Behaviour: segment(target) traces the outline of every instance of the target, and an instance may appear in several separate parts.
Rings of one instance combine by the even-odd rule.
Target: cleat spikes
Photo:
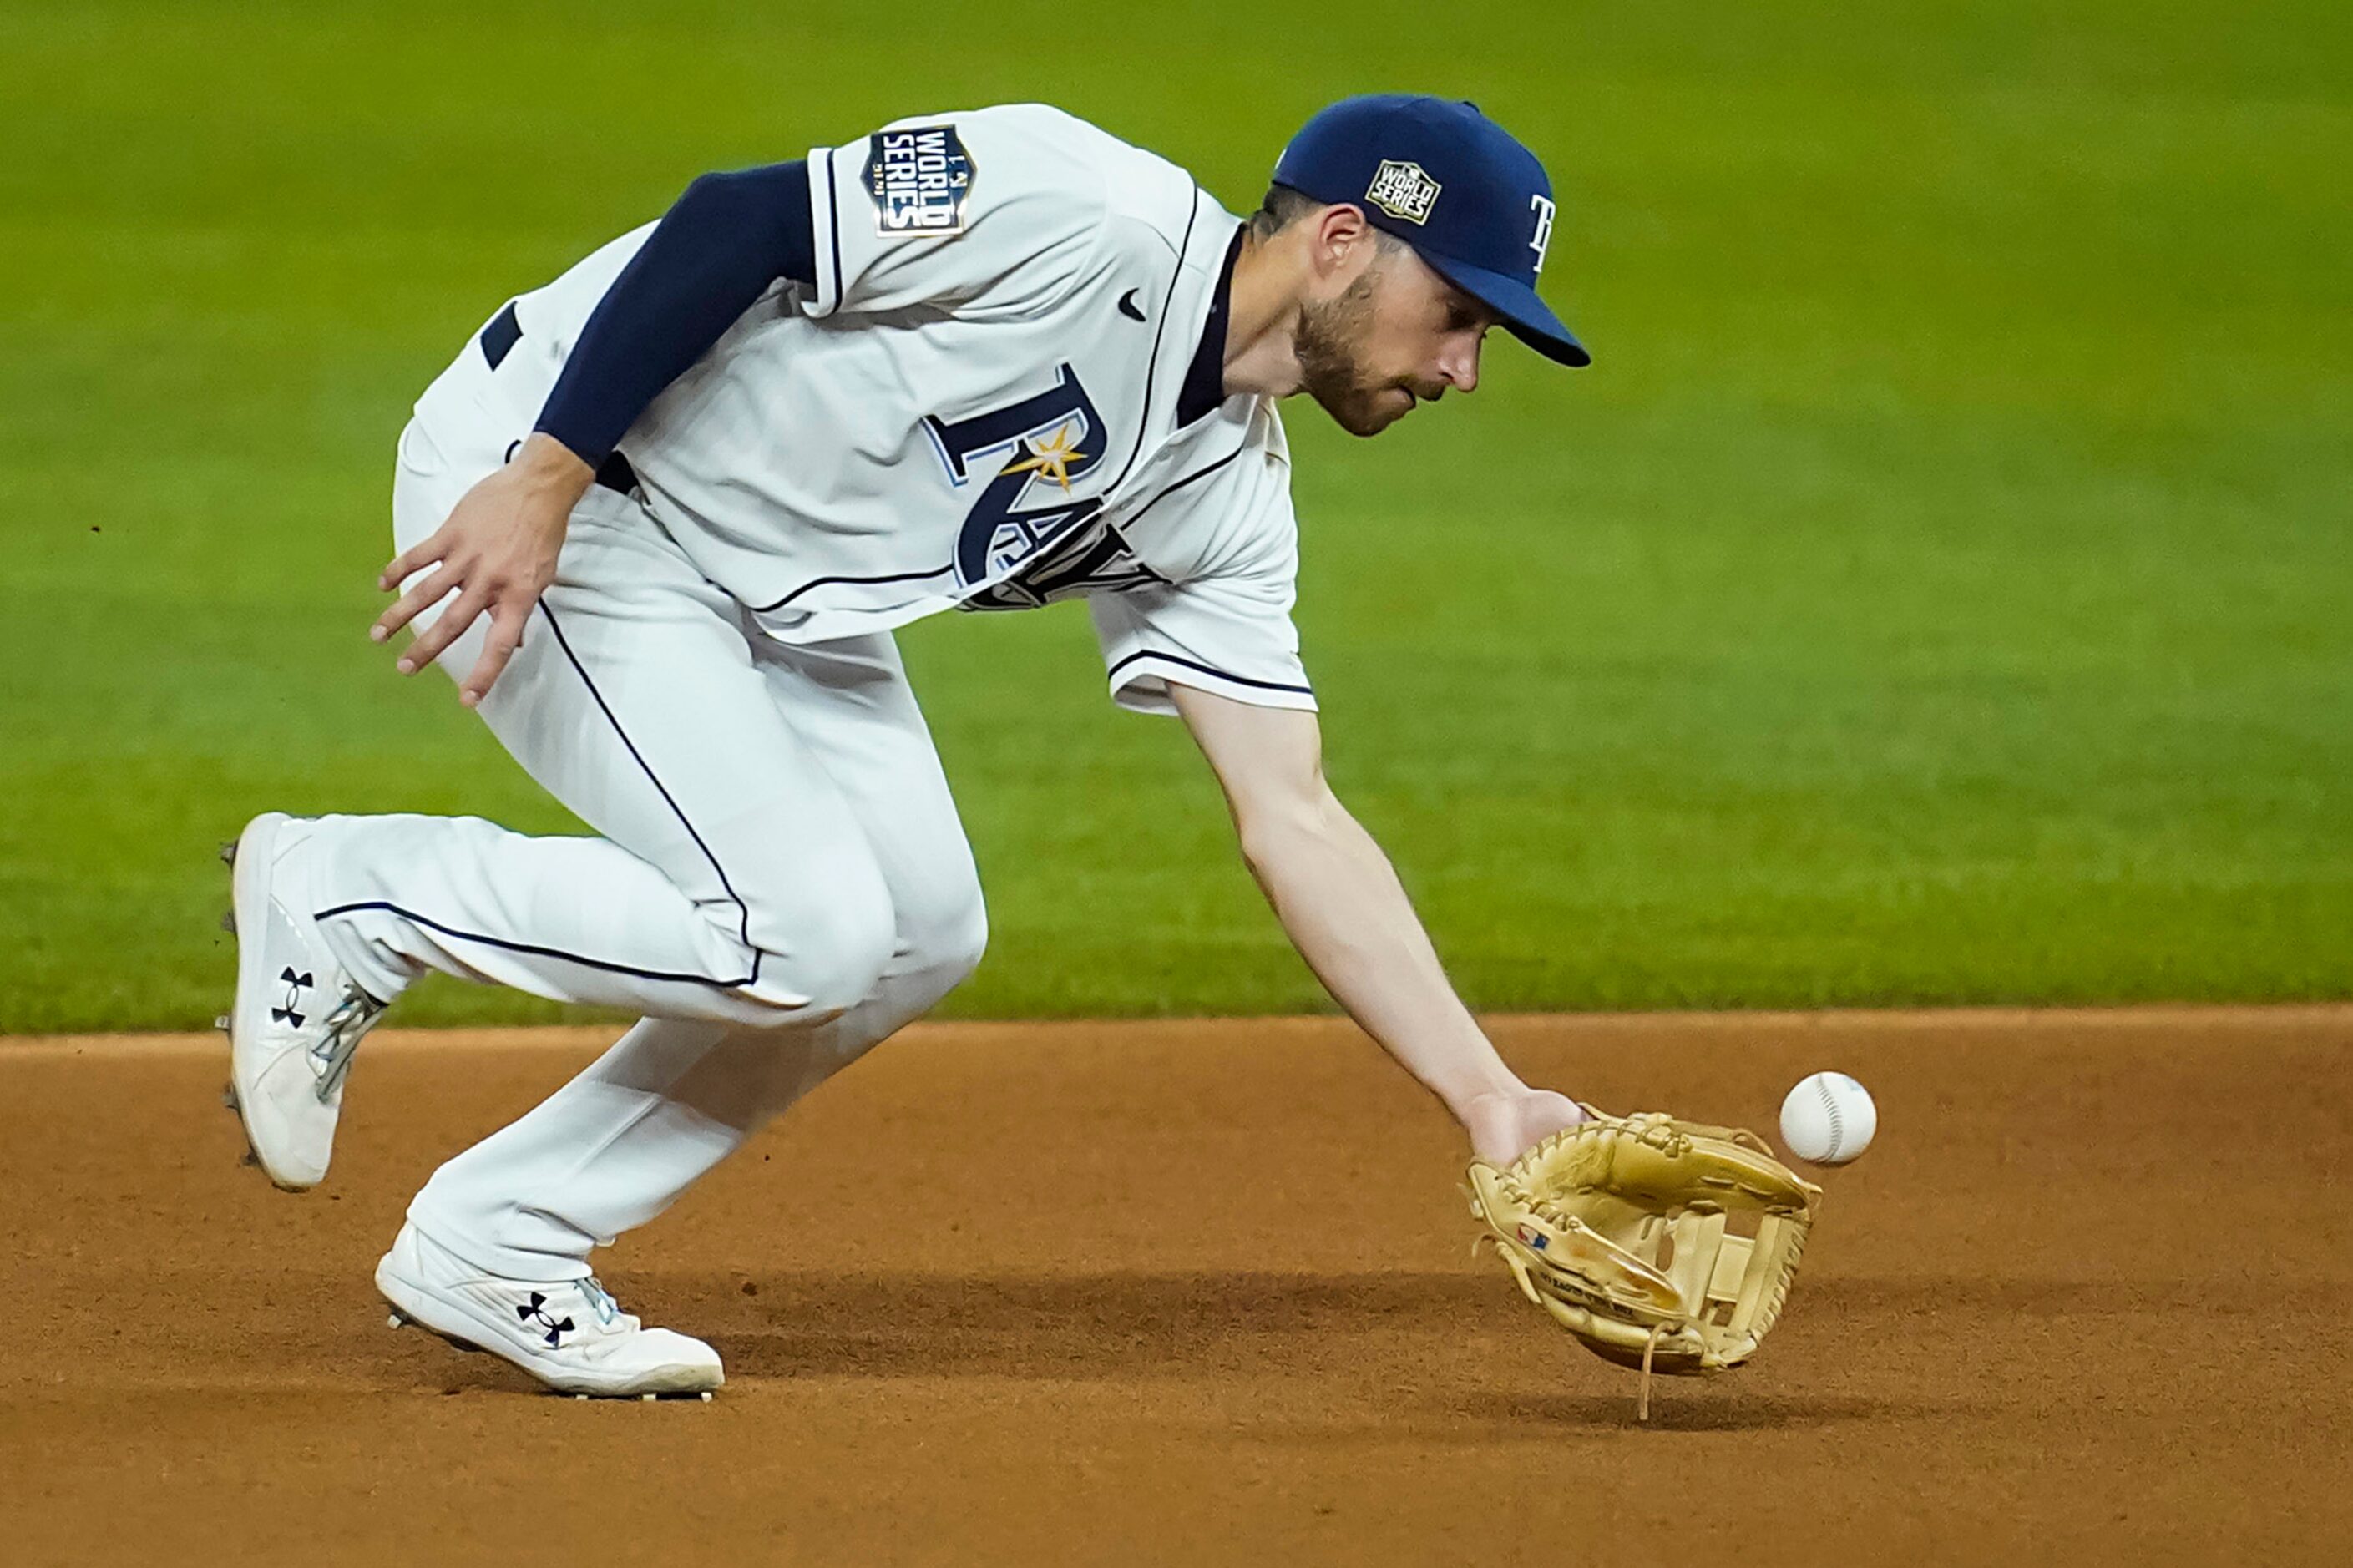
[[[701,1393],[700,1397],[702,1403],[712,1403],[713,1396],[711,1391],[705,1390]]]
[[[218,851],[218,858],[226,865],[234,866],[237,848],[237,841],[233,839],[221,842]]]
[[[235,934],[237,931],[236,918],[234,909],[223,910],[218,921],[219,927],[225,932]]]
[[[659,1396],[653,1393],[646,1393],[640,1395],[641,1401],[649,1403],[656,1402]]]
[[[233,1111],[239,1110],[240,1105],[233,1081],[225,1085],[222,1093],[222,1102],[224,1107]]]
[[[213,1025],[215,1030],[224,1034],[229,1033],[231,1029],[231,1019],[229,1014],[216,1015]]]
[[[406,1327],[406,1321],[397,1310],[389,1313],[387,1321],[387,1326],[395,1331]]]

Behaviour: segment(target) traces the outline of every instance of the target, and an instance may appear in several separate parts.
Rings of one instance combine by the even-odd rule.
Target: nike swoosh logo
[[[1136,289],[1130,289],[1117,301],[1117,308],[1124,314],[1140,322],[1146,319],[1144,311],[1136,302]]]

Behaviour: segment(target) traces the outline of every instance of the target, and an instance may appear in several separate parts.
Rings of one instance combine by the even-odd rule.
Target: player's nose
[[[1466,342],[1459,342],[1449,343],[1440,355],[1438,366],[1440,379],[1457,390],[1466,393],[1474,391],[1479,381],[1480,342],[1474,336]]]

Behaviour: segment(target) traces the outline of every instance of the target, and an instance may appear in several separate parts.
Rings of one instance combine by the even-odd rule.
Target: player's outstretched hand
[[[1498,1167],[1505,1166],[1541,1140],[1588,1119],[1577,1102],[1556,1092],[1523,1087],[1512,1091],[1484,1094],[1471,1101],[1461,1116],[1478,1158]]]
[[[379,575],[379,589],[392,593],[412,575],[433,567],[372,626],[371,639],[382,643],[428,608],[448,603],[403,653],[396,665],[404,676],[427,668],[485,614],[491,624],[480,657],[460,684],[460,702],[472,708],[488,693],[521,641],[530,613],[554,577],[570,512],[593,479],[593,468],[554,438],[538,433],[526,439],[513,459],[471,487],[438,530],[389,563]]]

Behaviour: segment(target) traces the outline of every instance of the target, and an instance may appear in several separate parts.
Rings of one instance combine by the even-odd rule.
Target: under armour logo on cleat
[[[284,1006],[271,1007],[270,1016],[273,1022],[288,1024],[296,1028],[301,1027],[304,1022],[303,1015],[297,1010],[301,1003],[301,992],[315,984],[311,972],[296,973],[290,965],[281,970],[281,982],[289,986]]]
[[[517,1307],[519,1321],[531,1321],[544,1331],[544,1342],[551,1348],[558,1347],[563,1334],[575,1331],[574,1321],[568,1315],[558,1321],[544,1310],[546,1299],[542,1293],[534,1291],[530,1294],[529,1304]]]

